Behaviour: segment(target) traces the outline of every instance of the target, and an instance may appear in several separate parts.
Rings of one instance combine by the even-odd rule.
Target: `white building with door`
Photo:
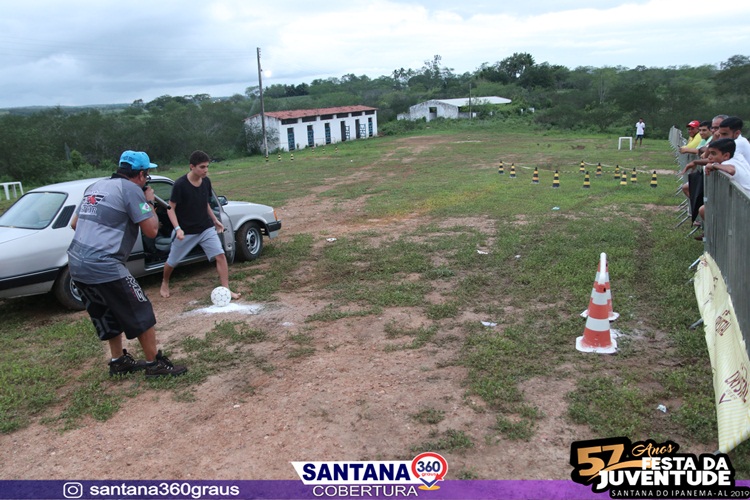
[[[265,118],[269,152],[279,150],[288,151],[329,144],[335,144],[350,140],[363,139],[377,136],[378,131],[377,116],[377,108],[357,105],[303,110],[279,111],[265,112]],[[245,120],[246,125],[256,130],[261,130],[261,115],[257,114]]]
[[[507,104],[513,102],[509,99],[495,96],[490,96],[486,97],[479,97],[444,99],[436,99],[427,101],[411,106],[408,113],[401,113],[396,118],[400,120],[413,120],[424,119],[428,122],[438,118],[455,119],[470,118],[476,116],[476,110],[471,108],[477,106]]]

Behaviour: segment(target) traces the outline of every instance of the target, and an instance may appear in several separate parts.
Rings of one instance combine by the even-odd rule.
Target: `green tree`
[[[527,67],[519,78],[519,84],[523,87],[529,89],[554,89],[558,90],[565,87],[570,71],[568,68],[560,65],[552,65],[545,62],[540,64]]]
[[[33,117],[24,117],[8,115],[0,118],[0,178],[27,183],[41,183],[60,175],[54,157],[52,144],[48,139],[46,130],[37,126]]]
[[[481,81],[487,81],[489,82],[506,84],[511,82],[511,79],[508,73],[500,69],[500,62],[490,65],[484,62],[476,72],[476,78]]]
[[[535,62],[533,56],[527,53],[515,53],[512,55],[502,60],[498,65],[498,70],[506,74],[510,81],[514,81],[520,79],[528,69],[532,67]]]
[[[715,85],[715,98],[725,104],[725,113],[743,117],[750,118],[750,98],[747,91],[750,87],[750,58],[740,55],[736,55],[731,57],[726,61],[720,64],[720,70],[713,77]]]

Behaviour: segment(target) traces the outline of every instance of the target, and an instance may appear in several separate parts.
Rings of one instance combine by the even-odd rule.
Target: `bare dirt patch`
[[[193,389],[191,400],[180,400],[170,391],[156,391],[144,386],[139,395],[124,401],[123,408],[107,422],[85,419],[77,429],[62,432],[39,422],[12,434],[0,436],[0,477],[4,479],[297,479],[289,461],[411,459],[415,454],[411,449],[449,430],[460,430],[472,439],[474,447],[462,452],[444,452],[453,472],[483,479],[569,479],[568,459],[571,441],[593,438],[589,428],[569,422],[565,397],[575,386],[575,380],[563,373],[551,378],[535,378],[520,384],[526,400],[544,413],[530,442],[503,439],[494,428],[497,419],[480,398],[466,394],[466,369],[453,362],[460,344],[449,340],[455,333],[449,328],[436,334],[445,338],[440,348],[430,344],[419,349],[388,349],[408,340],[386,336],[386,325],[393,322],[415,329],[428,324],[421,308],[388,308],[380,316],[350,317],[331,322],[305,323],[307,317],[324,309],[330,303],[308,282],[315,262],[308,262],[299,271],[301,285],[297,290],[277,294],[277,301],[266,304],[258,314],[194,314],[193,310],[206,300],[215,278],[213,266],[196,266],[185,272],[191,278],[174,283],[172,298],[162,299],[158,292],[158,278],[141,280],[155,306],[159,342],[173,350],[182,337],[204,335],[220,320],[242,321],[267,332],[270,339],[252,348],[276,368],[270,373],[253,366],[226,369]],[[394,221],[359,217],[363,199],[341,202],[311,194],[277,208],[284,225],[280,243],[298,233],[315,234],[315,250],[329,244],[326,239],[365,230],[387,229]],[[433,221],[412,213],[398,221],[402,230],[437,222],[442,228],[469,224],[492,239],[495,224],[483,218]],[[289,358],[290,336],[303,333],[312,338],[313,356]],[[414,416],[423,408],[443,412],[445,419],[434,425],[420,424]],[[437,138],[402,140],[403,145],[418,152]],[[40,315],[38,322],[70,320],[71,314],[52,317]],[[339,183],[359,181],[372,174],[366,171]],[[441,301],[438,288],[427,300]],[[186,287],[186,282],[199,282],[204,286]],[[104,348],[101,369],[106,369]],[[514,223],[525,224],[521,216]]]

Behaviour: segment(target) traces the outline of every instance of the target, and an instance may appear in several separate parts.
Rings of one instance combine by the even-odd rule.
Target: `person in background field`
[[[698,130],[701,123],[697,120],[691,120],[687,125],[689,137],[688,141],[686,145],[680,148],[680,153],[686,153],[688,149],[696,149],[701,139],[700,135],[698,134]]]
[[[100,180],[88,188],[70,225],[76,232],[68,249],[69,271],[100,339],[109,343],[112,358],[109,363],[110,377],[144,370],[146,377],[175,376],[188,372],[186,367],[173,365],[157,348],[155,328],[156,321],[151,302],[127,268],[126,263],[138,236],[139,228],[146,237],[155,237],[158,230],[158,221],[153,210],[155,196],[153,190],[145,185],[150,179],[147,171],[157,167],[144,152],[126,151],[121,154],[118,170],[108,179]],[[129,339],[138,338],[146,360],[137,361],[123,348],[122,333]]]
[[[176,233],[164,270],[160,293],[163,298],[170,297],[169,281],[175,267],[196,245],[200,245],[209,260],[215,259],[221,285],[229,289],[228,272],[228,262],[218,235],[224,231],[224,227],[211,208],[209,201],[212,195],[211,180],[207,177],[210,158],[204,151],[196,150],[189,157],[189,172],[175,181],[169,201],[171,208],[167,213]],[[238,299],[240,294],[231,291],[232,299]]]
[[[636,145],[638,145],[642,146],[642,142],[645,131],[646,125],[642,118],[635,124],[636,130],[636,134],[635,141]]]

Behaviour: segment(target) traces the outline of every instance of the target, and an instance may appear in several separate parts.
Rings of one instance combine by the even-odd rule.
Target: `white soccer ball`
[[[214,305],[221,307],[226,306],[230,303],[231,299],[231,293],[229,289],[223,286],[219,286],[214,289],[211,293],[211,300]]]

